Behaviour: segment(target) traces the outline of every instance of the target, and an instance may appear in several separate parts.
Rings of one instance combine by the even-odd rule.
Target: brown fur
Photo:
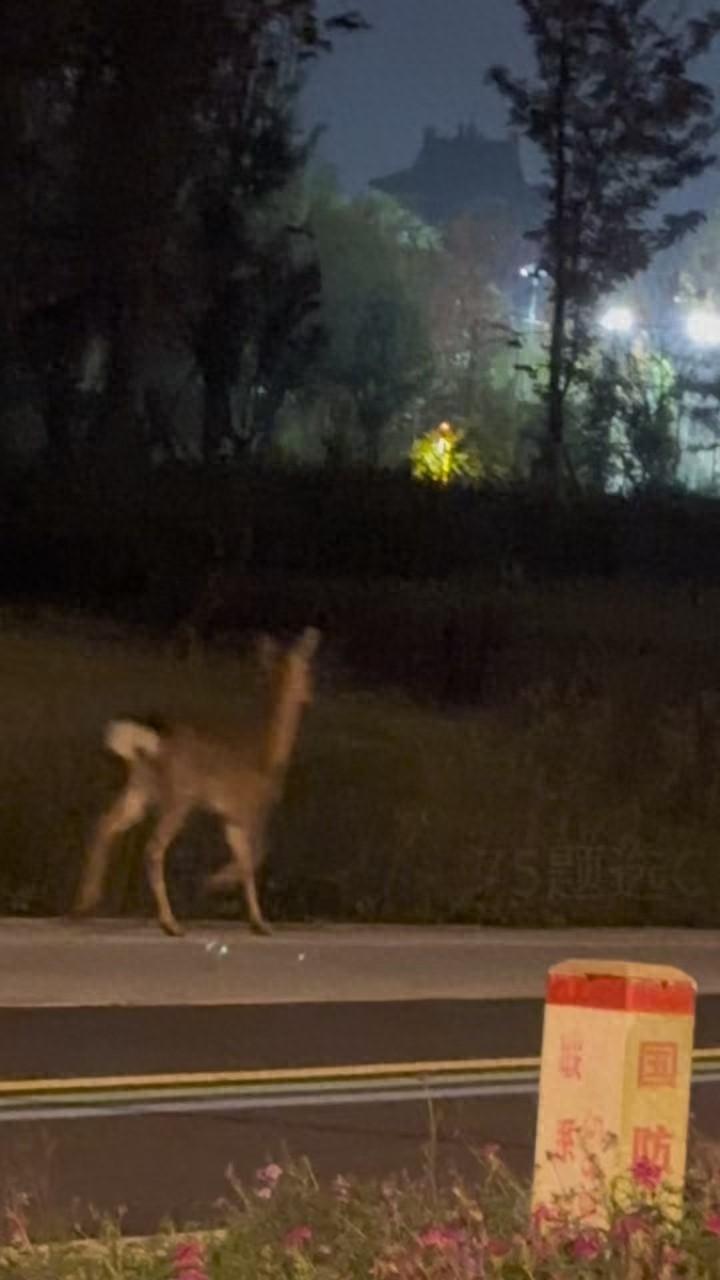
[[[286,652],[269,639],[263,639],[260,657],[268,678],[269,704],[263,728],[254,736],[226,740],[182,724],[159,729],[143,721],[113,721],[106,730],[106,745],[129,764],[126,786],[100,819],[89,846],[74,908],[75,915],[91,913],[101,898],[113,839],[140,821],[151,808],[157,812],[157,824],[146,850],[147,872],[161,926],[169,935],[180,936],[182,932],[173,914],[167,893],[164,866],[166,850],[194,810],[204,810],[220,817],[231,854],[229,862],[208,881],[211,888],[224,888],[242,884],[253,930],[265,934],[270,932],[259,907],[254,873],[263,861],[265,829],[268,815],[281,796],[285,774],[294,747],[304,706],[311,701],[311,662],[320,640],[319,632],[308,628]]]

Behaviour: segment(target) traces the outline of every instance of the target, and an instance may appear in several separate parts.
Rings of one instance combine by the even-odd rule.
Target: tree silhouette
[[[542,481],[554,496],[561,492],[566,475],[565,404],[579,361],[590,343],[595,305],[621,282],[645,269],[656,252],[668,247],[701,221],[700,213],[663,214],[657,209],[663,195],[702,173],[714,159],[709,148],[715,129],[712,90],[688,74],[691,63],[707,50],[720,29],[720,14],[710,13],[700,20],[662,22],[653,12],[653,0],[518,0],[534,49],[537,77],[531,82],[513,77],[505,67],[492,67],[488,77],[510,103],[510,121],[541,149],[545,161],[547,218],[531,237],[537,242],[539,263],[551,277],[551,325],[546,393],[546,427],[540,463]]]

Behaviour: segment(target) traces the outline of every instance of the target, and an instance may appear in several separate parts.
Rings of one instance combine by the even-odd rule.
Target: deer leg
[[[228,823],[225,828],[225,834],[232,853],[232,857],[237,869],[237,877],[241,881],[246,901],[252,931],[268,937],[273,932],[262,914],[258,900],[255,881],[252,842],[244,827]]]
[[[101,898],[106,875],[112,841],[120,834],[138,823],[144,817],[149,801],[144,791],[130,782],[98,821],[86,854],[84,867],[72,911],[78,915],[91,913]]]
[[[181,828],[187,815],[187,810],[174,808],[161,813],[155,830],[146,850],[146,867],[149,884],[155,900],[159,925],[169,936],[182,937],[184,932],[174,917],[167,893],[164,865],[167,848]]]
[[[205,877],[205,889],[209,892],[225,891],[236,887],[241,882],[241,875],[235,860],[231,857],[230,861],[214,872]]]

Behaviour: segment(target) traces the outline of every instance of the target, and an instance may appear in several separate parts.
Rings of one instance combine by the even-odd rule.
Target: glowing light
[[[449,454],[451,447],[451,442],[452,428],[448,422],[441,422],[436,430],[435,451],[442,457]]]
[[[686,327],[688,336],[695,345],[702,347],[720,346],[720,313],[710,308],[700,308],[689,313],[686,320]]]
[[[621,305],[615,305],[607,308],[600,319],[600,325],[606,332],[618,334],[630,334],[635,327],[636,320],[634,312],[629,307]]]
[[[456,428],[449,422],[444,421],[415,441],[412,446],[410,454],[412,473],[416,479],[447,485],[455,479],[480,475],[479,461],[463,445],[464,433]]]
[[[532,279],[535,285],[542,280],[547,280],[549,277],[547,271],[539,266],[535,263],[528,263],[519,268],[518,274],[524,279]]]

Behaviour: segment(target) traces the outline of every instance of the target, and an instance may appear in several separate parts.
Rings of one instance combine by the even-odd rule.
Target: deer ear
[[[266,674],[270,673],[277,659],[280,649],[278,644],[273,638],[265,634],[257,636],[255,643],[256,658],[261,669]]]
[[[321,632],[315,628],[307,628],[301,635],[296,643],[296,652],[304,659],[308,661],[313,657],[319,646],[321,639]]]

